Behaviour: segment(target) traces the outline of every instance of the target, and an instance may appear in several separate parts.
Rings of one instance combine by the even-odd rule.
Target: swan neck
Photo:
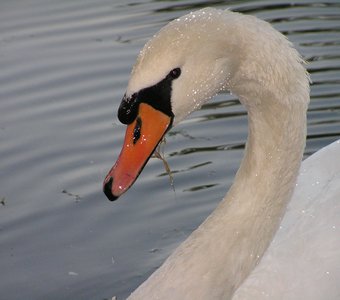
[[[229,252],[228,256],[234,260],[227,260],[226,264],[229,271],[227,280],[230,284],[230,296],[237,289],[260,260],[271,241],[278,227],[293,192],[305,145],[306,125],[306,104],[299,105],[295,103],[294,109],[282,102],[278,102],[273,107],[248,107],[248,114],[249,130],[244,157],[236,176],[234,183],[216,211],[216,215],[212,217],[211,222],[220,224],[220,230],[224,230],[223,235]]]
[[[245,154],[235,180],[235,186],[240,182],[251,182],[255,179],[257,184],[254,183],[253,189],[265,191],[270,194],[275,193],[277,189],[281,187],[287,190],[292,189],[292,184],[295,180],[300,166],[305,144],[306,128],[306,120],[305,105],[297,105],[296,103],[294,108],[290,108],[289,105],[278,103],[270,108],[264,107],[248,108],[248,137],[245,150]],[[268,185],[272,181],[277,183],[274,185]],[[282,180],[287,183],[287,185],[283,184]],[[256,199],[257,203],[261,200]],[[275,198],[272,197],[274,203]]]

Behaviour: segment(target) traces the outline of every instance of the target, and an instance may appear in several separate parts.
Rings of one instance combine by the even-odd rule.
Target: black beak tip
[[[112,188],[113,178],[111,177],[105,184],[104,182],[103,191],[104,193],[110,201],[115,201],[120,196],[116,196],[112,194]]]

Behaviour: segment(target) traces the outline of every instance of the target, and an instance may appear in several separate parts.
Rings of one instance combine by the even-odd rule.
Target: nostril
[[[136,144],[139,139],[140,139],[141,133],[142,121],[140,117],[137,117],[136,122],[136,123],[133,133],[133,144]]]
[[[104,193],[110,201],[113,201],[117,199],[119,197],[114,195],[113,196],[112,191],[113,177],[112,177],[104,184],[103,189],[103,191]]]

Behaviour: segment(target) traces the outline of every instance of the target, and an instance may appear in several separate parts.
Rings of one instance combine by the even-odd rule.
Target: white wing
[[[332,144],[320,150],[303,162],[295,191],[279,229],[273,241],[259,264],[234,295],[233,300],[248,299],[282,299],[286,300],[297,299],[311,299],[333,300],[340,299],[340,139]]]

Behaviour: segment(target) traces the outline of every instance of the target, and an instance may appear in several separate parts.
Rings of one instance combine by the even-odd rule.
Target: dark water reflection
[[[116,295],[123,299],[158,266],[171,251],[212,211],[231,183],[241,158],[247,133],[247,117],[244,109],[233,95],[220,95],[169,133],[164,151],[174,177],[174,192],[160,159],[152,159],[133,188],[119,202],[109,203],[101,191],[102,179],[118,155],[125,129],[114,116],[125,90],[131,67],[139,50],[149,37],[170,20],[192,10],[206,6],[229,7],[237,11],[256,15],[270,22],[290,39],[309,62],[307,66],[312,78],[311,101],[308,117],[308,139],[305,154],[307,156],[340,137],[340,6],[338,1],[328,1],[324,4],[314,1],[225,1],[137,1],[88,0],[80,1],[7,0],[0,3],[0,264],[0,299],[106,299]]]

